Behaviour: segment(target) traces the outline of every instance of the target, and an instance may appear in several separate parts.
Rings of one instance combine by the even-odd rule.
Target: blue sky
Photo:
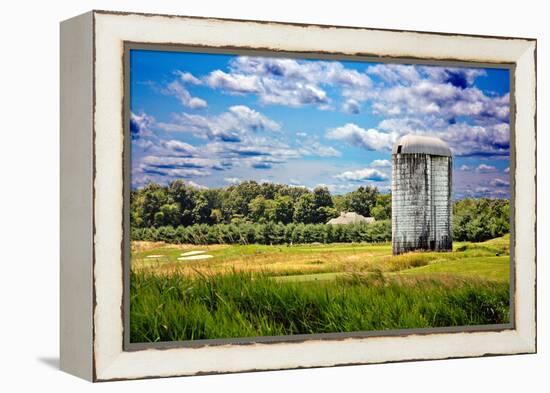
[[[509,197],[509,73],[507,69],[468,68],[290,58],[276,58],[197,53],[132,50],[130,61],[132,160],[132,187],[140,187],[150,182],[165,184],[179,178],[196,187],[223,187],[246,180],[281,183],[311,188],[324,184],[336,195],[351,191],[362,185],[375,185],[383,192],[389,191],[391,175],[391,147],[400,136],[411,133],[439,137],[450,145],[454,156],[453,180],[455,197]]]

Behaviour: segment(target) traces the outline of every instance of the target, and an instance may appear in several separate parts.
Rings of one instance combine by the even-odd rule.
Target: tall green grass
[[[131,273],[131,298],[130,333],[132,342],[146,342],[321,333],[492,324],[509,322],[509,284],[470,280],[446,282],[439,279],[404,282],[387,278],[381,273],[356,275],[325,282],[280,283],[262,274],[236,273],[192,278],[176,274],[165,276],[140,271]]]

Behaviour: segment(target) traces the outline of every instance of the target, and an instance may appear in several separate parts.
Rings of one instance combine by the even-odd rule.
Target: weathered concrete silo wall
[[[413,148],[404,141],[404,145],[398,145],[392,156],[393,165],[392,178],[392,235],[393,253],[398,254],[418,249],[425,250],[447,251],[452,249],[452,156],[429,154],[435,151],[425,147],[419,148]]]

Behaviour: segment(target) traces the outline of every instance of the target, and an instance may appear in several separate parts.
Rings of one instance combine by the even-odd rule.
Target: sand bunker
[[[181,254],[181,256],[185,257],[190,256],[201,254],[207,253],[205,252],[207,251],[198,250],[196,251],[192,251],[186,252]]]
[[[197,260],[213,258],[213,256],[211,255],[193,255],[189,256],[176,258],[179,260]]]
[[[145,258],[160,258],[164,257],[164,255],[149,255]]]

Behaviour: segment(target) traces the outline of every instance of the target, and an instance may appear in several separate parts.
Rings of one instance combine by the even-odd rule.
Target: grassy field
[[[508,321],[509,295],[509,236],[480,243],[455,243],[453,252],[445,253],[416,252],[392,257],[390,244],[316,244],[287,246],[231,245],[191,246],[144,242],[132,242],[131,305],[131,342],[145,342],[297,334],[504,323]],[[199,260],[178,260],[181,253],[203,251],[212,258]]]

